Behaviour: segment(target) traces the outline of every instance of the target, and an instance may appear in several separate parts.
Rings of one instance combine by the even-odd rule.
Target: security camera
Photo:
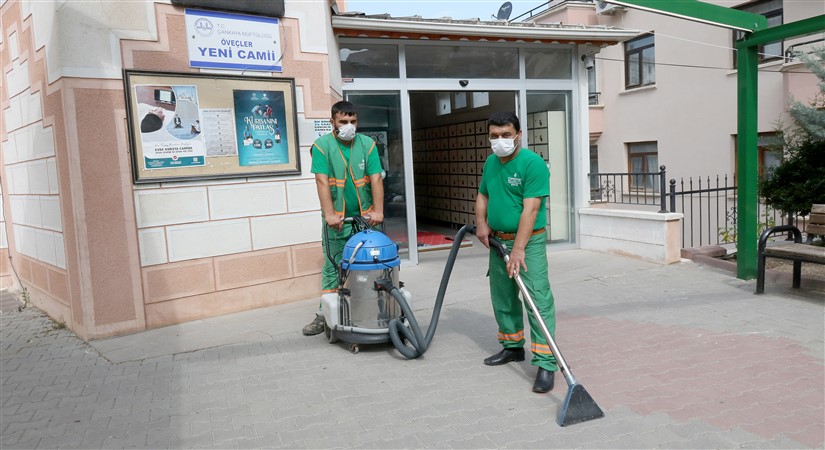
[[[582,57],[581,58],[585,66],[585,68],[589,70],[594,68],[595,63],[595,59],[593,56],[589,55],[582,55]]]
[[[459,83],[461,87],[465,87],[468,86],[469,82],[469,80],[459,80]]]

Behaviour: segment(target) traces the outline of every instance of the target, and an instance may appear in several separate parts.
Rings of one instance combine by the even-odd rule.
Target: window
[[[641,143],[627,143],[629,172],[635,175],[630,175],[630,189],[658,191],[658,185],[654,175],[640,175],[643,174],[657,174],[659,171],[657,142],[645,142]]]
[[[373,44],[341,43],[339,53],[342,76],[346,78],[397,78],[399,74],[399,64],[398,49],[397,45]]]
[[[587,73],[588,89],[588,101],[589,105],[599,105],[599,96],[600,92],[597,91],[596,77],[596,73],[595,64],[591,63],[586,68]]]
[[[769,28],[783,24],[783,5],[782,0],[765,0],[751,3],[736,9],[765,16],[767,20]],[[758,62],[760,63],[778,60],[783,57],[783,41],[758,46]],[[733,38],[734,42],[740,40],[745,33],[741,31],[733,31]],[[737,58],[734,50],[733,67],[737,68]]]
[[[767,171],[774,169],[780,165],[782,160],[782,152],[778,150],[771,148],[759,147],[759,172],[760,176],[764,176]]]
[[[452,45],[409,45],[405,46],[407,78],[472,78],[519,79],[519,63],[518,52],[509,46],[474,46]],[[480,65],[479,61],[485,62]]]
[[[760,177],[764,176],[770,170],[775,168],[781,164],[783,153],[780,137],[776,133],[772,132],[769,133],[759,133],[757,141],[758,155],[758,173]],[[738,140],[735,136],[734,141],[734,168],[738,170]]]
[[[539,49],[527,49],[523,50],[525,57],[525,77],[528,79],[572,79],[572,53],[570,49],[547,48],[541,48]]]
[[[625,88],[633,88],[655,84],[655,56],[654,37],[651,33],[625,43]]]
[[[598,146],[591,144],[589,148],[589,153],[590,169],[589,173],[592,175],[598,173]],[[591,176],[590,179],[590,184],[591,200],[598,200],[600,197],[600,182],[599,177]]]

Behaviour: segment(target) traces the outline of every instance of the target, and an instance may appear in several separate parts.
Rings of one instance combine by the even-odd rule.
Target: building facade
[[[438,210],[441,225],[471,220],[470,204],[479,164],[486,155],[484,120],[494,108],[508,108],[521,114],[527,143],[539,144],[556,177],[559,192],[551,206],[561,242],[576,243],[576,208],[586,204],[587,188],[579,182],[587,171],[587,82],[581,57],[635,36],[638,32],[605,27],[516,25],[505,23],[391,20],[338,14],[345,2],[285,0],[278,21],[278,36],[262,57],[279,50],[281,71],[257,72],[244,69],[196,68],[192,66],[191,40],[208,26],[187,34],[188,11],[166,1],[124,2],[44,2],[7,0],[0,3],[3,125],[0,131],[0,284],[22,290],[24,298],[85,339],[95,339],[318,296],[320,291],[321,221],[309,149],[317,134],[328,132],[329,107],[343,97],[359,105],[359,128],[382,145],[388,191],[388,216],[398,227],[388,231],[406,251],[407,264],[417,263],[419,217]],[[124,69],[176,74],[258,76],[293,80],[298,163],[295,173],[136,183],[137,172],[150,169],[135,155],[136,120],[124,82]],[[175,102],[162,85],[144,101],[162,106]],[[379,73],[358,59],[376,55],[387,71]],[[210,115],[230,114],[231,110],[212,110]],[[193,123],[191,134],[202,132]],[[381,58],[392,51],[396,59]],[[214,94],[203,88],[202,98]]]
[[[123,68],[189,73],[201,72],[189,66],[184,9],[164,2],[54,2],[4,1],[1,8],[3,36],[0,64],[3,68],[2,183],[3,237],[0,254],[3,287],[19,282],[29,301],[88,340],[316,296],[321,262],[317,195],[308,165],[314,119],[327,119],[330,105],[340,97],[340,78],[334,75],[337,58],[330,59],[329,49],[335,46],[329,25],[331,11],[328,2],[286,2],[284,15],[280,19],[283,71],[273,76],[294,78],[302,165],[300,175],[226,179],[212,181],[133,184],[122,73]]]
[[[734,40],[738,38],[737,31],[635,9],[615,6],[604,2],[576,1],[558,1],[531,19],[541,23],[568,20],[594,25],[599,24],[641,30],[640,35],[619,45],[604,49],[594,60],[590,83],[591,101],[590,139],[593,150],[594,172],[656,172],[658,165],[666,165],[668,178],[682,178],[727,175],[733,178],[736,166],[737,98]],[[825,33],[770,44],[760,49],[758,108],[758,129],[763,145],[760,149],[760,166],[771,166],[778,162],[777,155],[770,153],[766,147],[778,124],[789,125],[788,107],[791,98],[809,104],[818,92],[817,79],[797,58],[788,58],[793,51],[805,51],[816,45],[825,45]],[[707,1],[713,4],[766,15],[769,27],[825,14],[825,3],[813,1],[755,0],[735,2]]]

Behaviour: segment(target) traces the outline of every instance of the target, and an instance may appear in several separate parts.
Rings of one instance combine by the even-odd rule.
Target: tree
[[[760,194],[765,200],[767,204],[786,213],[808,215],[812,203],[825,204],[825,47],[818,47],[809,55],[797,55],[818,78],[820,90],[810,104],[806,105],[792,98],[789,112],[793,122],[788,128],[780,126],[777,130],[782,157],[780,164],[776,167],[767,171],[765,177],[760,180],[759,185]]]

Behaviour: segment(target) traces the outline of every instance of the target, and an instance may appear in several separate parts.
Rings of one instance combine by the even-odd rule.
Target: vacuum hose
[[[428,327],[426,335],[424,335],[410,307],[400,290],[394,286],[389,289],[389,293],[398,303],[408,321],[408,327],[397,318],[392,319],[388,325],[390,338],[398,351],[408,359],[414,359],[424,354],[430,345],[437,326],[444,297],[457,254],[464,236],[468,232],[475,233],[475,227],[471,225],[465,225],[459,230],[454,239],[444,270],[434,306],[431,320]],[[404,338],[411,346],[404,343]]]

